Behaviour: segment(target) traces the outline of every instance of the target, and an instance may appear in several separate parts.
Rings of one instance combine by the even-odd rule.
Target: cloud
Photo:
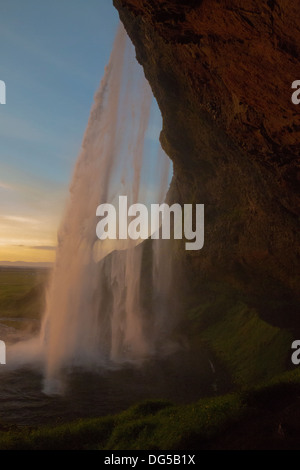
[[[52,245],[30,245],[20,244],[16,244],[14,245],[10,245],[11,247],[22,248],[27,248],[37,250],[41,250],[54,251],[56,250],[56,246]]]
[[[44,250],[55,251],[56,249],[56,247],[54,246],[49,246],[51,245],[47,246],[40,245],[38,246],[32,246],[29,248],[39,250]]]
[[[36,219],[28,217],[17,216],[13,216],[7,215],[9,216],[3,216],[3,219],[15,222],[23,223],[28,224],[36,224],[40,222]]]
[[[6,183],[4,183],[0,181],[0,190],[11,191],[16,189],[13,186]]]

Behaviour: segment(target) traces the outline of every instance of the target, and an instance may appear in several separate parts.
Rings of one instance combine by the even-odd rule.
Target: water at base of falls
[[[76,419],[103,416],[117,413],[143,400],[156,399],[163,399],[177,403],[188,403],[197,400],[201,397],[215,394],[214,387],[215,377],[211,370],[206,352],[196,355],[182,350],[172,355],[144,362],[139,368],[128,363],[119,368],[111,366],[94,371],[78,368],[74,368],[69,372],[65,372],[63,394],[46,394],[42,392],[43,377],[39,369],[25,368],[19,368],[14,370],[0,369],[0,423],[35,426],[45,424],[58,424]],[[227,392],[228,387],[219,380],[218,385],[218,393]]]

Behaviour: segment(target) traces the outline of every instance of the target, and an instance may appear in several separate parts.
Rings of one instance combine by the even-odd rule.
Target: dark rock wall
[[[281,295],[287,298],[296,295],[299,281],[299,194],[300,107],[291,103],[291,83],[300,77],[300,36],[299,5],[297,1],[233,0],[229,1],[209,0],[196,1],[164,0],[113,0],[122,21],[136,48],[137,59],[142,65],[162,113],[163,118],[162,145],[174,163],[174,175],[169,196],[170,201],[205,204],[205,247],[197,252],[185,252],[186,256],[198,279],[208,276],[238,285],[248,292],[264,296]]]

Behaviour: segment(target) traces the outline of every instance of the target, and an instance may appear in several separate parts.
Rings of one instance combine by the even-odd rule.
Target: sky
[[[93,99],[108,61],[119,21],[118,14],[110,0],[1,0],[0,33],[0,79],[6,83],[6,104],[0,104],[0,265],[7,261],[40,262],[53,262],[55,255],[56,237],[58,225],[62,215],[74,164],[78,155]],[[158,137],[159,130],[154,129]]]

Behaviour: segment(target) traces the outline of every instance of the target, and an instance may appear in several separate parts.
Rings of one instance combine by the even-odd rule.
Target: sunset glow
[[[27,2],[18,2],[18,8],[14,2],[4,2],[0,22],[0,39],[3,46],[1,53],[1,79],[6,86],[6,104],[0,105],[0,252],[0,265],[9,262],[54,262],[57,232],[64,208],[74,164],[77,158],[93,98],[108,59],[118,22],[118,16],[110,4],[104,6],[92,0],[88,7],[80,1],[73,3],[74,8],[70,9],[69,2],[59,4],[59,16],[63,21],[57,21],[58,15],[57,5],[31,0]],[[66,28],[65,18],[70,19]]]

